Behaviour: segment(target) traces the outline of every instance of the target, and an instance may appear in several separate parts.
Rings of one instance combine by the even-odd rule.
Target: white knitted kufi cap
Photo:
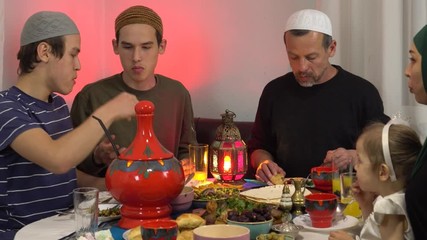
[[[24,26],[21,33],[20,46],[24,46],[28,44],[51,38],[66,35],[79,34],[79,30],[73,20],[63,13],[59,12],[42,11],[34,14],[30,17],[29,17]]]
[[[320,11],[312,9],[305,9],[296,12],[291,15],[288,19],[286,24],[285,31],[286,32],[290,30],[308,30],[315,31],[326,34],[332,37],[332,27],[331,22],[328,16],[324,13]]]

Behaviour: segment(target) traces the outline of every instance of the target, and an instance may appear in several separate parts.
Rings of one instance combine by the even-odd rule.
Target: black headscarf
[[[425,25],[414,37],[413,39],[415,46],[420,54],[421,56],[421,74],[424,86],[425,91],[427,92],[427,25]],[[412,178],[427,160],[427,141],[425,141],[422,149],[418,157],[416,162],[412,173]]]

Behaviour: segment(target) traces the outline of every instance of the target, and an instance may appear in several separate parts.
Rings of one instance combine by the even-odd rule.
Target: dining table
[[[60,214],[45,218],[27,225],[18,231],[15,237],[15,240],[26,240],[30,239],[35,240],[67,240],[76,239],[74,235],[75,229],[74,214]],[[343,229],[353,234],[360,232],[361,226],[360,221],[356,224],[354,219],[349,217],[342,220],[343,228],[332,227],[324,229],[317,229],[305,226],[303,230],[301,230],[295,238],[295,240],[301,240],[312,239],[321,240],[328,239],[329,233],[331,231]],[[119,220],[118,218],[106,221],[100,221],[99,223],[97,235],[97,240],[110,239],[105,236],[110,236],[115,240],[122,240],[124,239],[123,235],[127,229],[120,228],[117,224]],[[297,218],[296,217],[292,220],[299,220],[299,223],[304,225],[306,221],[309,221],[309,217],[306,214]],[[256,181],[251,180],[247,183],[251,185],[249,188],[266,186]],[[172,213],[172,219],[181,213]],[[103,192],[101,195],[108,196],[108,192]],[[116,200],[110,199],[112,203]]]
[[[74,232],[75,228],[74,218],[70,216],[53,216],[35,222],[30,224],[19,230],[15,237],[16,240],[26,240],[30,239],[35,240],[71,240],[76,238],[71,234]],[[100,231],[96,234],[105,236],[107,235],[106,231],[110,231],[109,232],[114,240],[124,240],[123,235],[126,229],[122,229],[117,226],[117,220],[116,222],[112,222],[101,229],[98,230]],[[295,240],[304,240],[308,239],[323,240],[327,240],[329,235],[329,231],[323,231],[301,230],[297,236],[296,236]],[[355,233],[357,228],[350,232]],[[97,240],[102,239],[98,237]]]

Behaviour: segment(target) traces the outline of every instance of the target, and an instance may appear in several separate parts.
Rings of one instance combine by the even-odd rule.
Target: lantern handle
[[[235,119],[236,115],[233,111],[226,109],[225,112],[226,113],[221,115],[226,116],[230,116],[230,114],[233,119],[234,117]]]

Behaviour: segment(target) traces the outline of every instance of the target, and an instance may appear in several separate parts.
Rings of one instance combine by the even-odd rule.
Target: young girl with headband
[[[357,172],[357,181],[353,186],[353,193],[355,200],[359,203],[365,222],[361,231],[360,236],[356,236],[356,239],[414,239],[412,229],[406,212],[405,195],[405,189],[414,165],[422,146],[419,137],[416,132],[399,119],[394,119],[385,125],[382,123],[375,123],[366,127],[357,140],[356,147],[358,158],[355,168]],[[343,231],[330,232],[329,240],[342,239],[354,239],[352,235]]]

